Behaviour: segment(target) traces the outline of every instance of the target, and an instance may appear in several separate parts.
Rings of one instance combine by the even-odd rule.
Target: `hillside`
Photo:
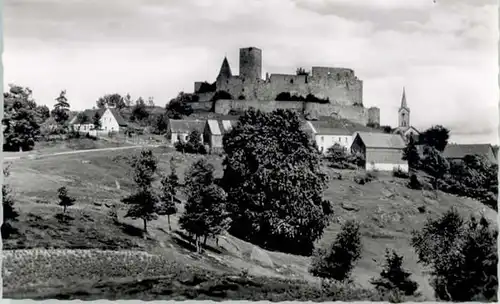
[[[131,151],[108,151],[96,153],[51,157],[13,162],[7,183],[12,186],[20,215],[19,220],[14,226],[20,235],[4,241],[4,295],[11,297],[24,293],[35,296],[52,295],[58,290],[64,290],[70,294],[82,289],[92,289],[95,294],[102,295],[120,289],[117,282],[123,282],[139,275],[144,279],[151,278],[161,279],[172,275],[172,269],[182,266],[215,273],[236,274],[247,271],[250,275],[301,279],[316,285],[317,281],[307,273],[309,258],[267,251],[228,235],[219,239],[219,247],[212,241],[207,242],[211,249],[201,256],[191,252],[182,232],[178,230],[176,215],[172,220],[173,231],[168,230],[167,219],[163,217],[150,223],[150,237],[146,239],[140,237],[141,222],[124,218],[125,209],[118,209],[119,220],[115,223],[108,213],[114,203],[120,205],[120,199],[130,191],[132,184],[127,166],[123,159]],[[492,221],[496,220],[497,213],[476,201],[441,193],[436,194],[407,189],[403,181],[388,175],[381,175],[378,180],[365,185],[358,185],[351,180],[357,172],[349,171],[337,171],[325,168],[332,177],[324,196],[334,204],[334,216],[318,245],[325,246],[333,240],[342,222],[350,218],[360,220],[364,247],[362,257],[354,272],[355,281],[363,287],[370,288],[369,279],[379,274],[386,247],[397,249],[405,258],[405,264],[419,284],[425,298],[432,299],[432,291],[409,243],[411,231],[422,227],[427,218],[440,215],[452,206],[465,215],[483,213]],[[160,159],[160,168],[167,170],[170,157],[174,156],[181,180],[187,167],[199,157],[181,154],[158,148],[154,151]],[[77,199],[76,205],[70,208],[71,224],[65,224],[56,218],[62,210],[57,204],[57,187],[66,186],[70,194]],[[146,298],[154,293],[155,285],[133,285]],[[209,162],[215,166],[218,176],[222,175],[221,157],[208,156]],[[112,287],[108,285],[100,289],[93,286],[108,276],[113,276]],[[50,251],[11,251],[10,249],[46,248]],[[130,259],[143,261],[145,269],[130,262]],[[80,252],[79,249],[97,249],[105,251]],[[112,262],[113,266],[102,265],[102,259]],[[126,253],[115,252],[125,248],[133,251]],[[58,251],[53,249],[72,249],[73,251]],[[338,172],[342,175],[342,180],[336,179]]]

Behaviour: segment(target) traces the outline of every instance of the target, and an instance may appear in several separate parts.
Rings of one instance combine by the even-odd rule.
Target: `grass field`
[[[178,228],[176,215],[172,219],[172,231],[168,230],[167,220],[164,216],[149,224],[150,234],[146,240],[141,237],[141,222],[124,218],[125,210],[119,200],[133,189],[129,170],[123,158],[139,149],[68,155],[13,162],[7,183],[12,187],[20,214],[19,221],[13,224],[19,234],[4,241],[4,296],[11,297],[26,295],[33,297],[81,297],[93,299],[122,292],[124,296],[150,298],[160,295],[165,299],[210,298],[229,296],[233,299],[249,299],[250,291],[263,293],[281,300],[303,296],[316,290],[300,289],[303,294],[285,294],[283,278],[302,280],[315,287],[319,281],[308,274],[309,258],[267,251],[228,235],[221,237],[218,246],[209,239],[207,251],[201,255],[192,252],[192,247]],[[332,177],[325,195],[334,205],[334,215],[318,246],[326,246],[334,239],[343,221],[353,217],[361,222],[363,249],[362,258],[354,271],[354,279],[359,286],[357,294],[362,295],[362,288],[370,288],[369,279],[379,274],[386,247],[397,249],[405,258],[405,265],[419,284],[424,299],[433,300],[432,291],[409,243],[411,230],[421,228],[428,217],[436,217],[453,206],[464,215],[484,213],[492,222],[496,220],[497,213],[476,201],[440,193],[435,194],[407,189],[403,181],[381,173],[379,180],[360,186],[352,181],[357,172],[326,169]],[[182,180],[185,169],[201,156],[184,155],[157,147],[154,152],[160,158],[160,169],[168,172],[169,159],[173,156]],[[66,186],[70,194],[77,199],[75,206],[69,208],[70,221],[65,223],[58,218],[62,210],[57,204],[57,188]],[[227,283],[224,278],[230,275],[237,276],[243,272],[261,278],[242,283]],[[185,276],[193,273],[194,269],[204,278],[199,284],[183,283]],[[217,175],[222,176],[221,157],[208,156],[208,161],[215,166]],[[118,221],[114,221],[108,214],[115,204],[118,209]],[[255,286],[263,276],[275,283]],[[193,284],[198,286],[196,290],[220,290],[214,293],[202,292],[193,294]],[[343,180],[333,178],[339,171]],[[356,295],[342,296],[356,300]],[[273,292],[268,286],[277,286]],[[126,292],[123,286],[133,291]]]

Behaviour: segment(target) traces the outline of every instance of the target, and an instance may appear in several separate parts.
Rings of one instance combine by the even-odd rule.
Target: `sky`
[[[36,103],[53,106],[60,91],[65,89],[73,110],[93,107],[100,96],[111,93],[130,94],[133,99],[153,97],[157,105],[163,106],[180,91],[193,92],[194,81],[214,81],[224,57],[227,56],[234,75],[238,73],[239,48],[253,46],[263,50],[263,73],[295,73],[297,67],[326,66],[352,68],[364,86],[363,98],[365,106],[378,106],[381,110],[381,123],[396,126],[403,85],[411,112],[411,124],[421,130],[440,123],[451,130],[451,141],[461,143],[498,143],[498,10],[496,0],[427,0],[104,0],[4,0],[4,87],[11,83],[32,88]]]

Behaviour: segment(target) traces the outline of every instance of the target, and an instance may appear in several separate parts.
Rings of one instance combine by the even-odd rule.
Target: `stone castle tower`
[[[410,109],[407,104],[405,90],[404,86],[402,96],[401,105],[398,111],[399,116],[399,120],[398,127],[402,128],[406,128],[410,127]]]
[[[262,50],[255,47],[250,47],[246,48],[241,48],[240,51],[239,63],[240,69],[239,74],[241,78],[247,80],[254,81],[262,78]]]

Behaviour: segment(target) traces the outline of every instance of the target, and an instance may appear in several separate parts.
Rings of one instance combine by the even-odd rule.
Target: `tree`
[[[211,101],[215,101],[214,102],[218,100],[225,99],[231,100],[234,99],[232,95],[226,91],[222,90],[218,91],[217,91],[212,98]]]
[[[176,142],[175,146],[176,150],[185,153],[201,154],[205,154],[207,153],[206,149],[201,140],[201,135],[199,131],[195,130],[194,130],[190,133],[189,133],[187,142],[180,141]]]
[[[127,106],[126,105],[124,98],[119,94],[117,93],[113,93],[115,94],[107,94],[99,98],[96,102],[97,107],[99,108],[103,108],[107,105],[112,107],[116,107],[118,109],[122,109]]]
[[[69,117],[69,108],[70,106],[68,100],[66,96],[66,91],[62,89],[59,96],[55,99],[56,101],[56,105],[55,103],[54,108],[52,111],[52,115],[57,123],[62,126],[68,121]]]
[[[176,173],[175,167],[173,163],[173,158],[170,162],[171,173],[167,176],[163,177],[161,183],[162,184],[161,191],[161,196],[160,198],[162,202],[161,209],[158,213],[160,215],[167,215],[169,230],[171,230],[170,215],[175,214],[177,210],[175,202],[176,191],[179,184],[179,179]]]
[[[50,112],[49,108],[45,105],[41,105],[43,106],[37,106],[35,109],[35,111],[37,119],[37,123],[40,125],[47,120],[50,116]]]
[[[229,215],[226,210],[225,205],[227,195],[222,188],[215,184],[213,174],[214,170],[213,166],[207,163],[205,159],[202,159],[191,166],[186,175],[186,193],[188,193],[188,199],[185,207],[185,211],[179,220],[180,226],[191,234],[195,236],[195,241],[197,252],[201,252],[201,237],[205,237],[204,244],[206,241],[207,236],[217,236],[228,228],[230,222]]]
[[[177,97],[171,100],[166,106],[166,114],[168,118],[175,119],[181,119],[190,115],[194,112],[190,104],[190,103],[198,100],[198,96],[191,94],[187,94],[183,92],[180,92]]]
[[[129,108],[130,107],[132,103],[132,99],[130,94],[128,92],[127,94],[124,98],[124,102],[127,108]]]
[[[4,93],[4,116],[2,120],[2,124],[5,128],[3,133],[4,137],[4,141],[3,150],[10,151],[29,150],[33,148],[40,135],[40,121],[36,112],[38,106],[32,97],[32,92],[29,88],[25,88],[11,84],[9,91]]]
[[[428,220],[422,230],[413,232],[411,243],[419,257],[419,262],[430,269],[431,285],[434,289],[437,298],[446,301],[464,302],[469,301],[496,301],[498,287],[497,266],[498,262],[497,247],[497,238],[498,232],[495,226],[491,227],[487,220],[483,216],[478,220],[473,216],[466,222],[455,209],[451,209],[439,218]]]
[[[386,256],[385,264],[379,278],[374,278],[370,281],[376,288],[378,290],[383,292],[392,291],[400,292],[407,296],[414,295],[419,285],[414,281],[410,279],[411,273],[408,272],[402,267],[403,263],[403,257],[399,255],[395,250],[390,251],[386,249]]]
[[[70,107],[68,100],[66,96],[66,90],[62,90],[60,93],[60,95],[55,99],[56,101],[55,108],[60,108],[69,109]]]
[[[427,145],[436,149],[441,152],[443,152],[448,143],[450,131],[444,127],[440,125],[436,125],[428,129],[419,135],[419,140],[421,144]]]
[[[131,158],[130,163],[133,173],[133,179],[136,185],[136,191],[132,194],[122,199],[122,202],[130,206],[125,216],[135,219],[143,219],[144,233],[147,234],[147,222],[152,220],[157,219],[157,214],[160,210],[159,199],[158,197],[152,188],[152,184],[155,178],[155,174],[158,166],[158,161],[151,150],[144,150],[138,155],[136,155]]]
[[[148,97],[148,106],[151,107],[155,107],[155,105],[154,98],[152,97]]]
[[[356,262],[360,259],[362,250],[360,229],[359,224],[351,220],[345,222],[328,252],[327,250],[320,249],[316,251],[312,259],[310,271],[314,276],[329,279],[333,279],[339,281],[343,281],[349,278]]]
[[[58,190],[59,205],[63,207],[63,214],[66,214],[66,208],[71,206],[74,205],[75,199],[75,198],[69,196],[66,187],[60,187]]]
[[[296,114],[287,110],[277,110],[271,113],[265,113],[251,109],[239,118],[239,123],[223,137],[223,145],[227,156],[224,162],[224,175],[221,184],[228,195],[228,207],[233,223],[228,231],[238,237],[269,249],[307,255],[311,254],[315,242],[321,235],[328,222],[328,216],[323,208],[324,204],[322,193],[326,187],[327,177],[320,169],[321,156],[315,145],[301,128],[301,122]]]
[[[410,137],[407,146],[404,148],[403,153],[403,160],[404,160],[408,161],[408,165],[410,170],[414,170],[418,169],[420,161],[420,156],[418,151],[413,137]]]
[[[2,237],[6,238],[10,235],[11,229],[11,222],[16,221],[19,215],[19,213],[15,210],[14,206],[15,202],[12,196],[10,187],[5,183],[5,179],[7,179],[10,175],[10,167],[7,163],[3,167],[4,182],[2,186],[2,198],[3,212],[2,233]]]
[[[133,107],[132,112],[130,119],[133,121],[142,121],[148,118],[149,117],[149,113],[147,110],[146,105],[142,97],[138,97],[140,98],[136,101],[136,105]]]
[[[97,110],[92,118],[92,123],[94,127],[95,130],[100,130],[102,126],[100,119],[101,118]]]
[[[154,122],[153,127],[152,133],[157,134],[162,134],[166,132],[168,127],[168,117],[166,114],[162,114],[157,116]]]
[[[441,180],[448,171],[450,167],[448,162],[441,154],[437,149],[430,146],[424,146],[424,152],[423,150],[424,157],[422,163],[424,171],[430,174],[434,179],[434,188],[437,189],[439,180]]]
[[[79,122],[81,123],[79,124],[87,124],[91,122],[91,118],[85,113],[84,112],[80,112],[81,113],[78,113],[77,117]]]

